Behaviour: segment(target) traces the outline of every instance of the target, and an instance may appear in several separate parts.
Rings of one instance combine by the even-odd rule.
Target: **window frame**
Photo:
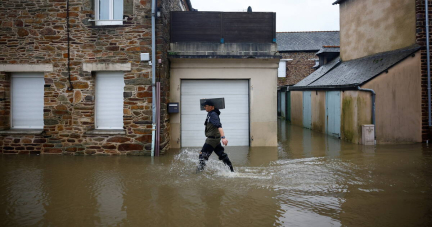
[[[107,20],[101,20],[99,19],[100,11],[100,0],[94,0],[95,8],[95,25],[99,26],[110,25],[123,25],[123,18],[120,20],[115,20],[114,17],[114,0],[109,0],[109,19]],[[124,5],[124,0],[122,0],[122,4]],[[123,7],[123,13],[121,14],[124,14],[124,9]]]

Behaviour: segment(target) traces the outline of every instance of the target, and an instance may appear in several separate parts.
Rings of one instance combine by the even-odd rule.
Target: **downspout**
[[[156,8],[157,0],[152,0],[151,18],[152,30],[152,61],[152,141],[151,152],[151,156],[154,156],[155,149],[156,125],[157,122],[156,119],[157,118],[156,113],[156,66],[156,27],[155,23],[156,19],[156,14],[157,6]]]
[[[364,89],[359,86],[358,85],[358,90],[361,91],[363,91],[370,92],[372,96],[372,124],[373,124],[375,128],[374,133],[374,140],[375,140],[374,142],[376,143],[376,129],[377,131],[376,127],[375,114],[375,102],[376,94],[374,90],[370,89]]]
[[[426,24],[426,42],[427,54],[426,52],[427,58],[427,69],[428,93],[428,111],[429,127],[431,127],[432,126],[431,109],[431,86],[430,67],[430,56],[429,31],[429,17],[428,4],[428,0],[425,0],[425,6]]]
[[[73,86],[71,82],[70,58],[70,34],[69,13],[69,0],[67,0],[67,7],[66,9],[67,13],[66,17],[67,23],[67,47],[68,65],[68,73],[69,87],[67,89],[68,91],[72,91],[73,90]]]

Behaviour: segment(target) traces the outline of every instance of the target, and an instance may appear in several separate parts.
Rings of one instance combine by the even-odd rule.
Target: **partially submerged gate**
[[[340,91],[327,91],[326,94],[326,133],[333,136],[340,138],[341,118],[341,96]]]
[[[306,128],[311,129],[312,127],[312,110],[311,95],[311,91],[304,91],[303,94],[303,126]]]

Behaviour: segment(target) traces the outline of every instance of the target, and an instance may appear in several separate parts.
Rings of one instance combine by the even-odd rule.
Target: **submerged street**
[[[271,148],[225,147],[236,172],[232,174],[213,153],[204,173],[195,174],[199,148],[172,149],[166,156],[154,157],[121,156],[0,155],[0,226],[432,226],[432,147],[422,144],[364,146],[347,143],[338,139],[295,126],[280,120],[278,130],[278,147]]]

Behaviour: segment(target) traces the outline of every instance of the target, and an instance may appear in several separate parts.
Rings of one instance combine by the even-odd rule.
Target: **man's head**
[[[212,101],[208,100],[207,100],[201,105],[203,105],[205,110],[208,112],[212,111],[213,109],[214,111],[215,106],[214,108],[214,103]]]

